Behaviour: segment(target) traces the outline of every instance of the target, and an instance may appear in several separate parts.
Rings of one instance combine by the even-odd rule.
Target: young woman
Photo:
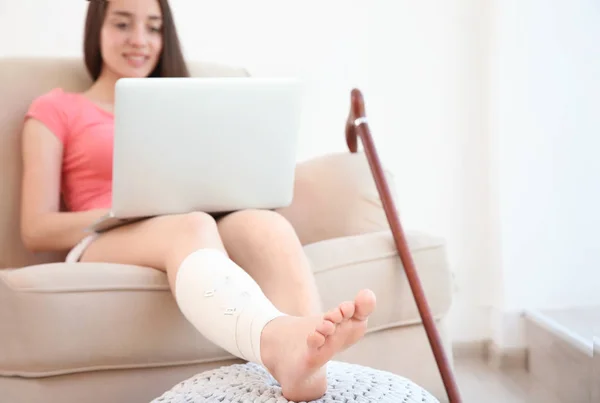
[[[82,231],[109,210],[111,197],[114,86],[120,77],[188,76],[170,9],[166,0],[90,0],[85,29],[85,64],[94,81],[92,86],[84,93],[70,93],[57,88],[35,99],[26,116],[23,135],[22,239],[30,250],[70,250],[67,260],[73,262],[108,262],[146,266],[165,271],[176,302],[184,315],[205,337],[240,358],[264,365],[280,384],[285,398],[295,401],[309,401],[321,397],[327,390],[325,365],[335,354],[357,342],[365,334],[367,318],[375,308],[375,297],[371,291],[363,290],[356,297],[323,314],[309,264],[294,230],[285,218],[273,211],[239,211],[216,220],[209,214],[197,212],[174,216],[160,216],[90,236]],[[65,202],[66,209],[60,209],[61,199]]]

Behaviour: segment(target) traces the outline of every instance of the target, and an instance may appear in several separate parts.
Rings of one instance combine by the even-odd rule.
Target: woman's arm
[[[25,124],[22,139],[22,155],[23,165],[21,211],[21,237],[26,247],[33,251],[61,251],[70,249],[87,235],[83,230],[109,211],[106,210],[95,210],[84,212],[60,212],[60,189],[63,146],[56,136],[46,126],[34,119],[28,119]]]

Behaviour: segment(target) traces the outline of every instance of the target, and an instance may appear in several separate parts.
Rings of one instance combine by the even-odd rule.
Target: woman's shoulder
[[[54,88],[35,97],[32,101],[26,114],[26,119],[32,118],[41,122],[57,136],[62,141],[64,141],[69,131],[69,123],[76,114],[77,110],[78,97],[76,93],[66,91],[62,88]]]
[[[63,109],[67,108],[73,104],[78,102],[79,94],[74,92],[70,92],[63,89],[64,88],[57,87],[41,94],[34,98],[32,102],[30,107],[58,108]]]

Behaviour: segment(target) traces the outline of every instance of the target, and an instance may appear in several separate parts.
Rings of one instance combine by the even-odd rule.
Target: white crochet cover
[[[211,402],[234,403],[291,403],[281,395],[281,389],[276,381],[262,366],[252,363],[237,364],[203,372],[178,384],[151,403],[198,403]],[[390,373],[362,366],[333,361],[328,364],[328,378],[329,388],[325,396],[311,403],[331,403],[350,402],[369,403],[373,402],[386,403],[440,403],[437,399],[425,390],[409,380]]]

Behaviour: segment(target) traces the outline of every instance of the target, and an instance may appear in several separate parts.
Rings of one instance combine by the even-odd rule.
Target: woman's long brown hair
[[[154,70],[150,73],[149,77],[189,77],[189,71],[184,59],[170,6],[167,0],[158,0],[162,13],[163,25],[162,29],[163,41],[163,46],[160,57]],[[100,43],[101,32],[109,2],[105,0],[90,0],[87,13],[84,35],[84,54],[85,64],[89,73],[95,82],[99,77],[103,66]]]

